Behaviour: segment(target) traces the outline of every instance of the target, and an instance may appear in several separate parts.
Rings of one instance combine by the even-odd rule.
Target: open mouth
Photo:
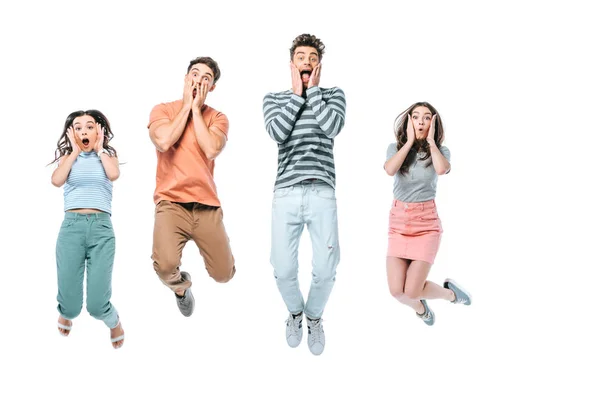
[[[306,83],[307,82],[309,81],[311,74],[312,71],[308,70],[302,70],[300,74],[302,81]]]
[[[89,140],[88,138],[84,138],[83,140],[82,138],[82,142],[84,146],[88,146],[89,144]]]

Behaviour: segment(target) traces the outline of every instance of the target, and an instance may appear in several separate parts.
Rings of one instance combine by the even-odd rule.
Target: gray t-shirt
[[[395,199],[404,202],[423,202],[434,199],[436,194],[437,180],[438,179],[433,164],[426,166],[431,160],[431,158],[423,161],[418,159],[424,155],[419,152],[415,161],[410,165],[407,173],[403,176],[399,171],[395,174],[393,191]],[[386,160],[388,160],[397,153],[397,143],[393,143],[388,146]],[[447,147],[441,146],[440,151],[450,163],[450,152]]]

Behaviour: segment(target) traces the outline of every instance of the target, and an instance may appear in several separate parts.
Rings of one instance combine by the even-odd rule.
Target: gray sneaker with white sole
[[[418,317],[424,321],[428,326],[432,326],[435,322],[435,316],[434,312],[430,309],[426,301],[422,299],[422,300],[419,301],[424,305],[424,310],[423,314],[416,313],[417,317]]]
[[[459,304],[470,305],[471,303],[471,296],[465,289],[460,286],[454,281],[451,279],[446,279],[444,282],[444,287],[453,291],[455,295],[455,300],[451,302],[455,304]]]
[[[184,296],[182,297],[176,294],[175,294],[178,307],[181,313],[186,317],[191,316],[194,310],[195,304],[195,300],[192,293],[191,288],[187,288],[184,293]],[[185,272],[181,272],[182,279],[185,281],[190,281],[191,277],[189,273]]]

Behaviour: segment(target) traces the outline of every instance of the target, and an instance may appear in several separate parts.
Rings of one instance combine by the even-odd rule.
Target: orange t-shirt
[[[166,152],[157,152],[156,188],[154,194],[154,200],[155,204],[162,200],[167,200],[175,202],[195,202],[215,206],[220,206],[213,175],[214,167],[214,160],[209,160],[199,146],[195,136],[192,119],[190,117],[179,140]],[[183,106],[183,100],[179,100],[171,102],[159,104],[151,110],[148,128],[153,122],[163,119],[168,119],[172,121]],[[218,127],[227,137],[229,125],[226,115],[204,104],[201,112],[207,127]]]

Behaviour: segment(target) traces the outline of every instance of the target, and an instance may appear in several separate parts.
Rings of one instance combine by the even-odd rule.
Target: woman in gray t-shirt
[[[411,307],[427,325],[434,325],[435,316],[425,299],[445,299],[454,303],[471,305],[471,296],[455,282],[449,279],[445,281],[443,287],[426,280],[438,250],[443,230],[436,209],[435,200],[437,176],[447,174],[450,170],[450,152],[442,143],[444,139],[443,125],[436,109],[427,102],[420,102],[414,104],[397,117],[395,124],[396,141],[388,147],[385,170],[390,176],[394,176],[394,199],[389,218],[387,264],[388,285],[391,293],[398,301]]]

